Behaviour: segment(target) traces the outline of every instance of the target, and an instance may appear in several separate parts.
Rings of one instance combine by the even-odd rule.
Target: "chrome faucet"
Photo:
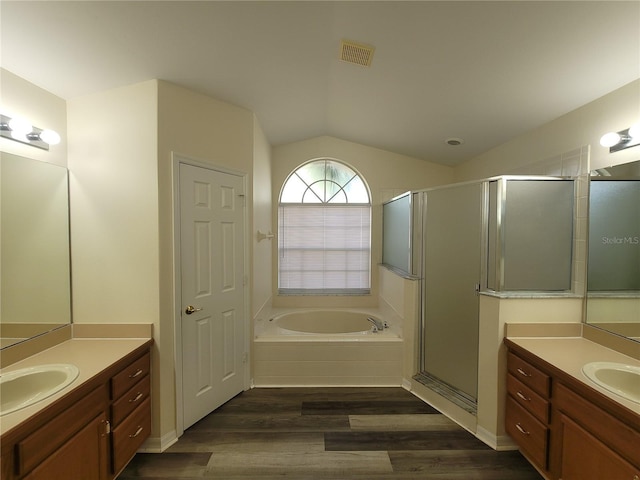
[[[368,321],[373,324],[373,333],[376,333],[383,330],[386,326],[383,322],[372,317],[367,317],[367,321]]]

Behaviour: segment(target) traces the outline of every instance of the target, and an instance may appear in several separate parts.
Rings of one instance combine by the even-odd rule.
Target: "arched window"
[[[285,182],[280,195],[278,216],[279,292],[285,294],[368,294],[370,290],[371,238],[371,203],[368,189],[364,181],[353,169],[335,160],[322,159],[309,162],[293,171]]]

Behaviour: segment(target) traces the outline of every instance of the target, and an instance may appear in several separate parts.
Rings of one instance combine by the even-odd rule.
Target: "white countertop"
[[[611,392],[588,379],[582,372],[582,367],[586,364],[592,362],[615,362],[629,365],[640,366],[640,361],[628,356],[581,337],[507,337],[510,341],[529,351],[548,363],[554,366],[596,390],[639,415],[640,415],[640,404],[633,402]]]
[[[103,370],[144,344],[150,340],[146,338],[107,339],[85,338],[76,338],[64,342],[13,364],[1,370],[0,375],[16,370],[39,365],[59,363],[68,363],[76,365],[79,369],[79,375],[71,384],[55,394],[30,406],[0,417],[0,434],[5,434],[40,410],[63,396],[73,389],[81,385],[92,378]]]

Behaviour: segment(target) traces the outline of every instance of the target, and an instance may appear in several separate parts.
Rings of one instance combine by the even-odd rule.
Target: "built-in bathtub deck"
[[[389,319],[390,328],[377,333],[371,331],[339,334],[321,333],[314,334],[288,331],[282,329],[269,317],[256,326],[256,335],[253,346],[253,381],[255,386],[263,387],[278,386],[402,386],[403,344],[398,324]],[[386,321],[388,317],[379,314],[375,316]]]
[[[254,365],[253,377],[255,386],[400,386],[402,382],[402,341],[343,341],[337,342],[325,341],[283,342],[271,341],[265,342],[255,341],[253,353]]]

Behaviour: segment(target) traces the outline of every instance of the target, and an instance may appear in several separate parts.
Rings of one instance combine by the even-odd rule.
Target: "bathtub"
[[[394,315],[377,309],[355,310],[323,309],[279,309],[256,318],[253,348],[253,382],[256,386],[400,386],[402,382],[402,348],[401,321]],[[366,318],[373,318],[387,324],[388,328],[374,333],[373,324]]]
[[[373,323],[368,320],[369,318],[374,319],[380,323],[385,323],[383,320],[374,315],[361,312],[347,311],[315,310],[309,311],[300,311],[285,313],[270,319],[270,323],[274,321],[278,332],[284,335],[306,334],[309,335],[367,335],[374,334]],[[376,334],[383,333],[379,330]]]

